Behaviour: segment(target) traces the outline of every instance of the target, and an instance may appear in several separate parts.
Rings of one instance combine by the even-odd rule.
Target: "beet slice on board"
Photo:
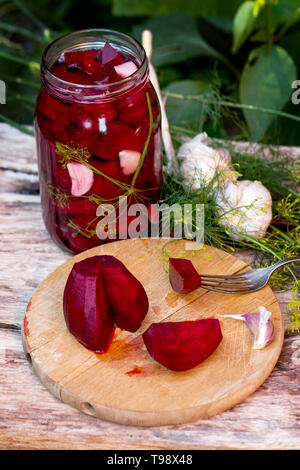
[[[69,331],[76,337],[79,342],[89,349],[99,353],[107,350],[113,331],[114,324],[120,328],[133,332],[139,328],[148,311],[149,306],[147,294],[139,280],[127,269],[123,263],[113,256],[108,255],[94,256],[75,263],[68,278],[64,291],[63,304],[65,320]]]
[[[114,321],[117,326],[128,331],[133,332],[139,328],[148,311],[149,305],[148,298],[144,288],[140,282],[126,267],[122,262],[113,256],[109,255],[101,255],[99,260],[101,266],[104,283],[109,303],[114,316]]]
[[[198,288],[201,287],[201,276],[197,272],[190,260],[179,258],[169,258],[169,279],[173,290],[181,294],[185,294],[189,293]]]
[[[109,344],[114,328],[111,309],[106,295],[103,280],[101,273],[101,267],[96,256],[77,263],[75,263],[69,276],[64,290],[63,305],[65,320],[70,333],[74,335],[79,342],[89,349],[96,352],[104,352]]]
[[[143,334],[143,339],[149,353],[154,360],[171,370],[176,371],[184,371],[192,368],[198,365],[210,356],[218,346],[222,339],[222,334],[219,321],[218,319],[209,318],[193,321],[171,322],[153,323]]]

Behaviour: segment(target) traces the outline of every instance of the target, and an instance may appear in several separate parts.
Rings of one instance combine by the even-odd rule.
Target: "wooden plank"
[[[1,143],[0,154],[0,167],[6,169],[24,172],[31,174],[37,174],[37,164],[35,140],[32,136],[25,134],[5,123],[0,123],[0,139]]]
[[[0,365],[0,419],[1,423],[0,442],[0,449],[204,449],[299,449],[300,436],[299,421],[299,386],[300,338],[295,336],[287,337],[277,365],[264,385],[244,402],[225,412],[212,418],[181,426],[168,426],[156,428],[140,428],[109,423],[93,417],[85,415],[54,398],[39,381],[26,362],[22,349],[20,332],[0,329],[1,360]]]

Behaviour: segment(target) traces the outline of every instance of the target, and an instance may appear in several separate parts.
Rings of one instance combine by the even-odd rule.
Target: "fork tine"
[[[249,292],[254,291],[260,289],[253,286],[247,286],[247,288],[239,289],[236,290],[232,289],[223,289],[215,287],[206,286],[202,285],[204,289],[216,292],[223,293],[232,294],[236,294],[240,293],[240,294]]]
[[[245,284],[241,284],[229,283],[225,284],[221,283],[220,284],[202,283],[201,287],[205,287],[207,286],[213,288],[218,288],[235,289],[239,289],[244,290],[250,288],[251,288],[255,285],[251,283]]]
[[[221,278],[215,279],[208,279],[201,277],[202,279],[202,284],[214,285],[219,286],[217,285],[225,284],[230,285],[236,283],[243,286],[244,285],[245,285],[251,280],[247,280],[246,278],[237,278],[231,279],[233,278],[229,278],[219,279]]]
[[[212,280],[215,279],[219,279],[221,280],[229,278],[230,279],[236,279],[240,278],[243,279],[247,277],[247,275],[251,273],[253,271],[248,271],[243,273],[232,275],[213,275],[201,274],[199,275],[203,278],[202,279]]]

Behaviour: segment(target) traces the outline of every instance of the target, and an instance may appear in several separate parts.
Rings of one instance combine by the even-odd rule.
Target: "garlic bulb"
[[[217,204],[217,208],[215,212],[216,216],[220,217],[220,223],[227,228],[229,232],[239,232],[241,236],[231,233],[230,236],[235,239],[243,239],[242,234],[250,235],[254,237],[260,238],[264,237],[267,229],[272,219],[272,198],[270,192],[258,181],[243,180],[235,183],[227,182],[223,188],[216,192],[215,200]]]
[[[206,133],[200,133],[192,139],[181,146],[178,151],[177,157],[182,160],[180,170],[184,185],[194,190],[200,189],[201,184],[209,184],[215,177],[216,181],[212,183],[214,188],[219,185],[223,185],[226,181],[235,181],[238,177],[237,173],[233,170],[230,153],[224,148],[215,149],[209,146],[209,139]]]

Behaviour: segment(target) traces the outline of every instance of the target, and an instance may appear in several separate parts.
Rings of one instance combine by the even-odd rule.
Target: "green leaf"
[[[264,43],[268,41],[269,35],[267,29],[261,29],[256,32],[256,33],[251,36],[251,41],[254,42],[260,42]]]
[[[224,58],[200,36],[197,29],[195,20],[191,16],[179,15],[176,14],[172,15],[153,18],[133,28],[133,35],[139,40],[141,40],[141,35],[143,30],[148,29],[153,33],[153,48],[152,61],[154,66],[163,66],[181,62],[199,56],[210,56],[222,59]]]
[[[276,28],[286,22],[290,20],[291,17],[295,12],[299,6],[299,0],[279,0],[277,4],[272,4],[272,24],[274,28]],[[266,13],[264,7],[259,15],[257,22],[260,28],[264,28],[266,23]]]
[[[210,84],[204,81],[196,80],[179,80],[181,81],[176,81],[167,86],[163,91],[163,94],[167,92],[178,95],[178,98],[167,96],[166,108],[169,124],[178,125],[185,123],[196,124],[200,123],[203,106],[201,102],[194,101],[190,101],[186,98],[191,95],[198,95],[205,91],[210,85]]]
[[[300,31],[299,29],[285,35],[281,41],[280,44],[291,56],[293,59],[299,71],[300,71],[300,56],[299,52],[298,47],[294,47],[300,43]]]
[[[253,14],[254,1],[245,1],[239,8],[234,18],[233,27],[233,40],[232,53],[235,54],[238,50],[244,43],[253,30],[256,22],[256,19]]]
[[[280,111],[287,101],[292,91],[291,84],[296,78],[296,68],[292,59],[286,51],[280,47],[273,45],[269,48],[267,44],[253,50],[250,54],[247,62],[243,70],[240,83],[240,98],[242,104],[253,105]],[[246,109],[244,113],[250,132],[252,139],[258,141],[262,138],[274,118],[271,114],[262,112],[253,111]]]
[[[300,7],[298,8],[297,8],[291,16],[282,27],[278,33],[277,37],[280,39],[283,37],[288,30],[290,28],[296,23],[300,20]]]
[[[223,30],[229,32],[231,32],[233,18],[237,9],[244,0],[232,0],[228,1],[212,0],[165,0],[161,1],[149,0],[113,0],[113,14],[117,16],[125,16],[129,17],[136,16],[151,16],[164,15],[178,13],[183,13],[197,17],[202,16],[208,21]]]

